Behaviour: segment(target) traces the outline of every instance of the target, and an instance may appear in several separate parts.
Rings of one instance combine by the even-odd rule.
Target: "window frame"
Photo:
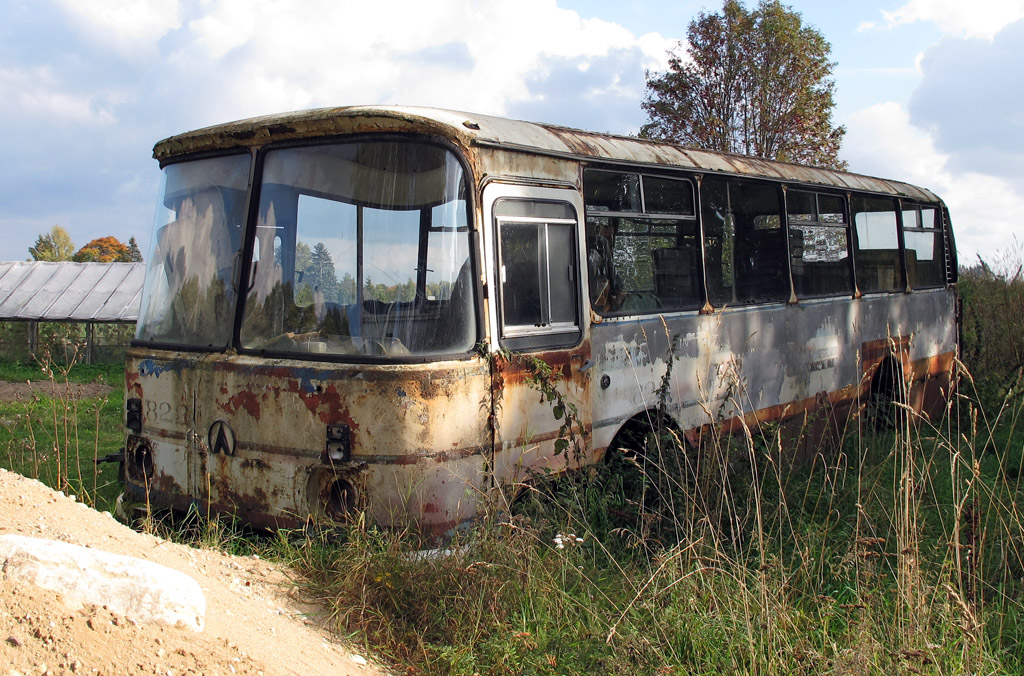
[[[697,212],[698,208],[698,193],[695,180],[691,177],[622,168],[616,169],[599,166],[583,166],[583,192],[585,216],[606,217],[644,218],[655,220],[699,220]],[[640,205],[640,211],[619,210],[619,211],[591,209],[587,200],[586,183],[586,176],[589,173],[623,174],[637,176]],[[652,212],[647,209],[647,199],[644,183],[644,178],[675,181],[688,185],[692,210],[690,214],[684,213]]]
[[[838,298],[853,297],[857,289],[854,269],[853,240],[849,199],[847,194],[822,190],[815,186],[806,186],[802,184],[794,184],[786,187],[786,221],[789,240],[789,265],[794,294],[798,301],[802,299]],[[799,293],[797,279],[802,276],[794,273],[793,247],[793,229],[802,226],[840,230],[845,233],[846,247],[845,267],[847,275],[847,287],[842,293],[830,292],[811,294]],[[792,193],[796,193],[813,196],[814,218],[809,221],[793,221],[794,212],[790,209]],[[820,201],[823,196],[840,200],[840,214],[843,218],[843,222],[824,221],[821,217],[822,212]],[[807,244],[803,244],[804,252]]]
[[[161,228],[156,225],[167,205],[159,201],[154,219],[150,248],[147,254],[145,273],[146,277],[136,329],[130,342],[130,345],[156,349],[168,349],[186,352],[223,352],[237,345],[237,332],[240,320],[240,305],[244,300],[244,293],[239,292],[240,280],[245,279],[243,266],[247,255],[252,255],[248,221],[252,208],[252,190],[253,176],[258,169],[259,157],[257,150],[233,148],[225,150],[198,152],[163,160],[160,164],[161,179],[160,198],[165,197],[167,170],[174,166],[209,160],[221,160],[245,157],[247,164],[245,193],[241,201],[240,222],[235,224],[240,230],[240,240],[233,256],[229,289],[233,297],[227,307],[225,342],[203,344],[199,342],[168,340],[166,335],[149,338],[138,337],[145,322],[145,314],[149,312],[153,291],[151,277],[158,262],[156,254],[159,246],[157,232]]]
[[[700,205],[699,184],[695,176],[646,171],[638,167],[620,166],[583,166],[582,194],[584,203],[584,227],[586,231],[590,224],[590,219],[609,219],[609,225],[614,220],[630,220],[646,224],[646,231],[619,232],[616,226],[616,236],[642,238],[671,237],[677,248],[680,244],[680,224],[688,224],[692,227],[694,266],[692,276],[695,281],[693,302],[682,304],[667,304],[657,307],[631,307],[624,310],[607,311],[594,306],[595,299],[590,297],[593,290],[589,289],[587,302],[593,311],[603,317],[617,317],[699,311],[706,301],[701,223],[699,213]],[[591,208],[587,188],[587,175],[597,173],[635,176],[639,200],[640,211],[621,210],[617,211]],[[652,212],[648,210],[648,191],[645,187],[645,179],[680,182],[688,188],[690,212]],[[672,224],[673,232],[659,232],[655,230],[659,221]],[[651,253],[652,284],[657,285],[653,247]],[[589,278],[592,273],[588,257],[586,273]],[[645,290],[625,289],[631,293]],[[608,264],[614,266],[614,256]]]
[[[943,211],[940,205],[918,202],[900,200],[900,217],[901,235],[903,242],[903,253],[907,275],[906,283],[910,290],[923,290],[939,288],[943,288],[949,283],[948,274],[946,234],[943,218]],[[938,235],[937,246],[933,244],[935,263],[940,268],[942,280],[939,284],[920,285],[916,278],[918,274],[911,275],[909,259],[907,252],[912,248],[907,245],[906,232],[932,234],[934,244],[935,240],[934,236]],[[927,227],[923,226],[922,212],[925,208],[932,210],[935,214],[933,227]],[[916,225],[908,227],[905,222],[904,213],[911,212],[916,214]]]
[[[252,279],[252,258],[263,188],[264,165],[267,155],[275,151],[345,144],[398,142],[438,147],[448,152],[460,166],[466,186],[464,211],[466,223],[458,229],[466,230],[468,238],[468,257],[472,279],[471,289],[475,332],[473,345],[465,351],[449,351],[425,352],[407,355],[350,354],[279,351],[245,346],[241,335],[246,313],[244,307],[249,293],[239,294],[232,345],[241,354],[337,363],[374,364],[407,363],[412,364],[452,360],[469,360],[479,355],[477,347],[486,334],[486,317],[482,301],[486,297],[479,278],[483,263],[479,258],[479,232],[476,215],[478,196],[473,188],[475,175],[463,149],[444,137],[420,133],[354,133],[311,137],[270,143],[252,148],[250,152],[254,159],[250,173],[245,237],[242,251],[240,279]],[[301,194],[317,197],[327,196],[314,190],[301,190]],[[193,158],[188,155],[182,161]]]
[[[739,176],[728,174],[705,174],[700,185],[701,191],[699,204],[701,212],[700,226],[705,294],[708,307],[720,310],[724,308],[765,306],[775,304],[792,303],[794,298],[788,220],[782,183],[760,177]],[[709,203],[708,194],[711,186],[717,184],[725,188],[727,215],[732,217],[731,268],[731,282],[728,287],[732,293],[732,301],[715,298],[719,290],[725,291],[726,287],[713,282],[711,276],[713,267],[709,263],[708,242],[711,238],[705,217]],[[739,264],[741,251],[760,252],[762,248],[753,245],[754,239],[753,233],[778,230],[780,257],[776,262],[782,275],[779,279],[777,294],[766,297],[748,299],[738,297],[737,290],[756,286],[749,281],[767,271],[771,273],[771,257],[757,257],[758,264],[744,271]],[[775,207],[773,211],[754,215],[754,219],[741,238],[736,218],[737,213],[743,213],[737,204],[750,204],[748,200],[740,199],[743,192],[751,190],[754,186],[768,188],[775,193]],[[778,219],[778,226],[759,227],[756,220],[761,217]],[[720,261],[719,270],[725,270],[724,261]],[[722,250],[726,247],[723,231]]]
[[[858,296],[906,293],[908,289],[902,222],[902,213],[900,200],[895,196],[864,191],[852,192],[848,203],[853,251],[854,277]],[[856,211],[854,202],[858,200],[865,202],[888,201],[893,207],[894,229],[897,245],[895,249],[867,249],[862,247],[860,233],[856,218],[858,213],[889,213],[885,211]],[[865,289],[862,281],[868,278],[865,273],[865,251],[896,251],[896,264],[892,271],[899,275],[898,283],[893,283],[890,287]],[[865,226],[870,225],[865,221]]]
[[[515,350],[572,346],[578,344],[583,332],[581,269],[578,250],[580,221],[578,212],[570,201],[526,196],[500,196],[492,203],[491,214],[493,223],[497,308],[496,314],[500,342],[503,347]],[[543,226],[544,238],[544,257],[538,260],[537,270],[545,275],[542,287],[545,293],[541,299],[541,318],[544,324],[508,324],[505,319],[506,295],[505,285],[508,278],[502,234],[502,228],[510,225],[526,225]],[[550,225],[569,227],[570,235],[568,247],[571,290],[573,296],[573,322],[552,322]],[[565,218],[538,216],[506,215],[501,213],[502,204],[513,203],[562,204],[573,217]],[[540,265],[542,259],[545,264],[542,269]]]

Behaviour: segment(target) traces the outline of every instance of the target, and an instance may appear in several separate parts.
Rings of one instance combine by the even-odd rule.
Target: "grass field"
[[[407,555],[417,545],[414,534],[379,531],[357,522],[342,543],[331,537],[299,539],[289,553],[312,595],[332,602],[339,631],[363,637],[368,646],[423,673],[454,674],[636,674],[761,674],[1022,673],[1022,529],[1018,509],[1021,436],[1016,424],[1021,412],[1017,399],[987,415],[964,397],[939,427],[917,420],[885,432],[853,428],[838,448],[805,466],[787,466],[772,435],[733,439],[719,448],[723,462],[698,473],[673,470],[679,450],[670,434],[647,445],[645,468],[629,478],[607,467],[535,485],[535,489],[508,510],[499,505],[443,558],[421,561]]]
[[[679,461],[694,458],[672,434],[650,435],[616,465],[597,467],[558,479],[539,479],[512,505],[497,500],[475,526],[452,542],[448,556],[421,558],[409,554],[420,545],[414,533],[377,530],[358,518],[345,528],[284,533],[245,544],[293,565],[301,592],[330,606],[336,629],[412,674],[1024,674],[1024,530],[1021,516],[1022,494],[1024,310],[1024,283],[980,272],[964,278],[966,368],[947,415],[934,423],[904,415],[884,430],[854,419],[843,438],[799,466],[787,462],[777,431],[769,428],[719,440],[700,455],[696,469]],[[29,402],[0,403],[0,463],[84,496],[104,510],[117,490],[112,464],[91,476],[91,459],[121,447],[121,393],[118,389],[106,398],[72,403],[43,396]],[[176,537],[238,549],[241,535],[231,524],[192,518]],[[54,381],[102,378],[114,385],[120,382],[119,371],[94,373],[74,368]],[[16,380],[40,376],[38,367],[1,367],[0,378]]]
[[[0,466],[40,479],[52,487],[75,495],[84,502],[101,510],[110,511],[120,491],[117,463],[95,464],[96,458],[120,450],[123,444],[123,365],[74,365],[69,368],[56,365],[0,363],[0,380],[11,382],[42,381],[50,385],[41,393],[18,400],[0,402]],[[70,384],[104,382],[113,388],[106,396],[79,400],[71,396]]]

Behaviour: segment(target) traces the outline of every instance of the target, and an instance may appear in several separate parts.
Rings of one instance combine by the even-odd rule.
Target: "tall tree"
[[[664,73],[647,73],[647,93],[642,105],[650,121],[640,130],[643,137],[679,143],[690,147],[738,153],[764,158],[843,169],[847,164],[837,158],[845,127],[832,125],[835,87],[830,43],[814,28],[803,24],[801,15],[777,0],[763,0],[750,12],[737,0],[725,0],[721,13],[702,13],[688,26],[685,55],[681,55],[682,43],[669,53],[669,70]]]
[[[131,236],[128,243],[128,262],[143,262],[143,258],[141,251],[135,238]]]
[[[34,246],[29,247],[28,251],[35,261],[70,261],[75,251],[75,247],[68,232],[59,225],[54,225],[48,234],[38,236]]]
[[[328,300],[335,301],[336,297],[338,284],[333,259],[326,245],[322,242],[317,242],[311,253],[309,268],[310,282],[320,290]]]
[[[72,258],[76,262],[131,262],[131,253],[130,248],[112,236],[108,236],[92,240],[76,252]]]

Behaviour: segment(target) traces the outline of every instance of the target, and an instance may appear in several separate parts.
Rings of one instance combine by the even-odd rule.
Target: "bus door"
[[[588,405],[590,346],[585,337],[582,307],[580,225],[581,202],[577,191],[573,190],[490,184],[484,192],[485,218],[488,223],[495,293],[491,299],[491,331],[498,339],[499,351],[492,360],[492,398],[494,435],[492,477],[495,485],[514,485],[530,479],[532,475],[559,471],[585,464],[591,423]]]

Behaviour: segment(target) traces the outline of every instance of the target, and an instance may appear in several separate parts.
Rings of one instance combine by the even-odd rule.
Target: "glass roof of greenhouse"
[[[9,262],[0,262],[0,320],[29,320],[97,322],[133,322],[137,320],[145,271],[145,263]]]

